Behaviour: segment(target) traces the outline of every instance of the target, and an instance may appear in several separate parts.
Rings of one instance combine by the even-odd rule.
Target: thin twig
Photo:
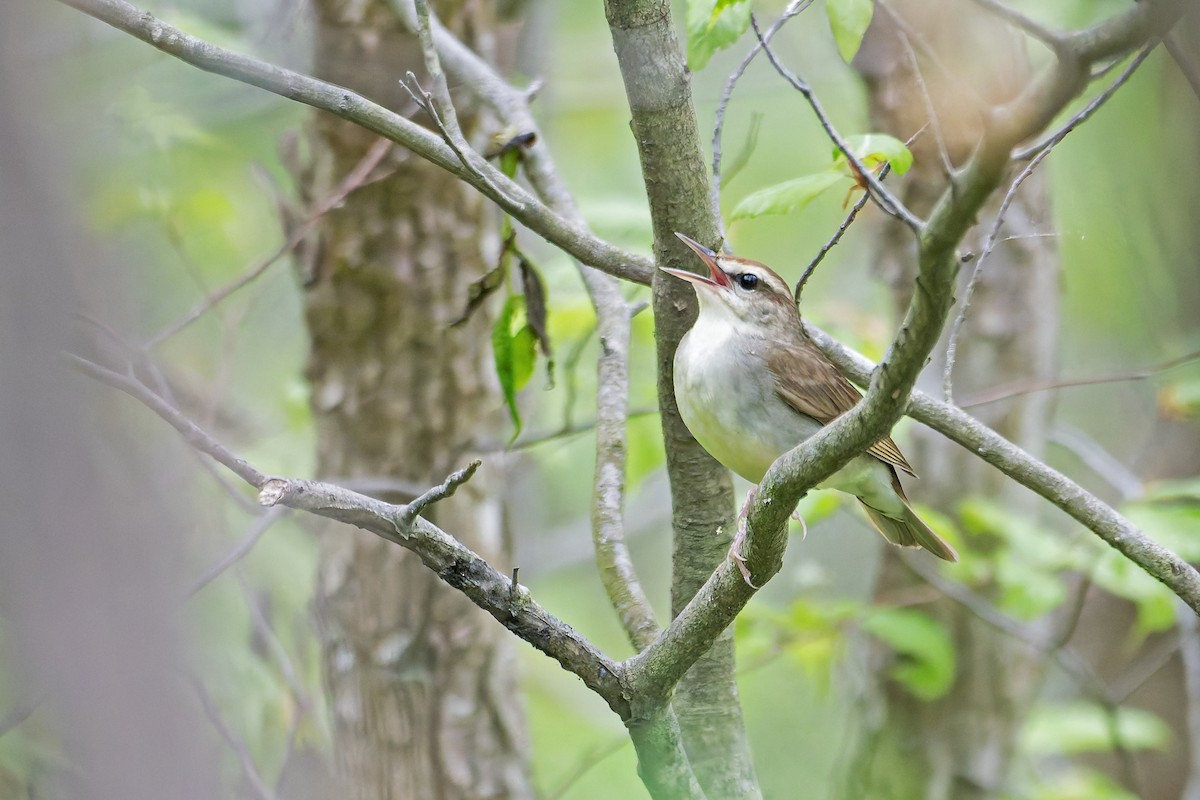
[[[1186,606],[1176,603],[1176,616],[1180,637],[1180,656],[1183,672],[1185,721],[1187,730],[1188,778],[1180,800],[1200,800],[1200,629],[1196,616]]]
[[[183,317],[163,328],[146,342],[145,349],[152,350],[164,341],[180,332],[230,296],[257,279],[273,265],[303,242],[319,221],[331,210],[340,204],[353,192],[372,182],[372,174],[394,145],[389,139],[379,138],[329,195],[319,202],[309,214],[276,250],[253,265],[239,277],[212,293]]]
[[[1107,451],[1091,437],[1074,427],[1063,424],[1056,424],[1050,432],[1049,440],[1077,456],[1085,465],[1118,492],[1119,499],[1123,502],[1142,497],[1145,491],[1140,477]]]
[[[256,633],[272,657],[291,693],[299,711],[297,716],[302,717],[313,709],[312,699],[301,681],[299,672],[294,662],[268,620],[257,593],[247,580],[241,568],[235,573],[250,613],[251,622]]]
[[[267,482],[267,476],[223,446],[159,395],[133,376],[121,374],[76,355],[68,353],[64,356],[70,364],[84,373],[137,399],[157,414],[180,433],[188,444],[194,448],[209,455],[243,480],[256,488],[260,488]]]
[[[433,86],[433,101],[437,106],[442,121],[447,129],[449,137],[465,144],[465,139],[449,92],[449,88],[432,35],[431,14],[427,0],[413,0],[416,20],[416,28],[426,68]],[[409,73],[410,81],[416,79]]]
[[[976,4],[1021,30],[1030,36],[1044,43],[1057,54],[1061,53],[1067,42],[1067,37],[1062,33],[1051,29],[1012,8],[999,0],[973,0]]]
[[[276,800],[276,795],[263,779],[260,774],[247,745],[225,722],[221,716],[214,700],[199,679],[193,675],[187,676],[199,699],[205,715],[236,756],[244,778],[260,800]]]
[[[948,403],[953,403],[953,376],[960,336],[966,321],[967,313],[976,288],[983,274],[983,268],[995,245],[1004,218],[1020,187],[1033,173],[1044,159],[1052,152],[1052,145],[1038,153],[1011,184],[1002,201],[991,228],[988,233],[982,253],[976,260],[959,306],[959,311],[951,325],[947,343],[943,373],[943,400]]]
[[[838,244],[843,236],[870,199],[869,193],[865,192],[852,208],[831,238],[824,243],[814,258],[805,269],[795,286],[793,295],[796,303],[800,302],[803,288],[817,267],[823,260],[832,248]],[[879,178],[881,181],[889,174],[891,166],[888,162],[880,172]]]
[[[810,85],[783,65],[763,37],[753,14],[751,14],[751,23],[762,48],[775,70],[806,99],[827,135],[847,159],[855,175],[859,175],[869,188],[868,192],[883,211],[899,220],[917,234],[923,230],[925,223],[913,214],[898,198],[885,188],[875,175],[866,167],[850,149],[846,141],[836,130]]]
[[[940,119],[928,89],[920,62],[909,38],[902,26],[897,25],[896,34],[905,52],[912,70],[914,80],[922,100],[930,126],[934,135],[944,177],[952,182],[955,171],[940,123]],[[888,6],[882,6],[889,15],[895,18],[895,14]]]
[[[1024,161],[1034,157],[1043,150],[1053,147],[1073,130],[1099,110],[1132,75],[1158,44],[1156,40],[1148,43],[1138,52],[1129,65],[1108,87],[1052,134],[1037,143],[1016,151],[1012,155],[1012,161]]]
[[[514,601],[509,578],[436,526],[418,515],[406,529],[400,523],[408,507],[391,504],[329,483],[281,477],[270,478],[228,450],[176,408],[168,403],[135,378],[121,375],[73,354],[66,359],[81,371],[134,397],[180,433],[191,446],[220,462],[252,486],[260,489],[259,503],[266,507],[283,505],[364,529],[413,552],[446,583],[458,590],[516,634],[578,676],[624,720],[630,717],[630,695],[624,679],[624,666],[612,660],[588,640],[540,606],[522,589]]]
[[[543,800],[559,800],[567,795],[570,790],[592,769],[611,756],[616,754],[629,745],[629,737],[621,735],[606,744],[597,746],[583,756],[560,783],[543,796]]]
[[[977,393],[958,406],[963,409],[968,409],[1015,397],[1041,392],[1061,389],[1114,383],[1139,381],[1155,377],[1162,373],[1200,360],[1200,351],[1196,351],[1145,369],[1081,378],[1048,380],[1029,380],[1005,384]]]
[[[961,301],[958,314],[952,323],[948,339],[943,377],[943,399],[949,403],[953,402],[953,372],[956,362],[958,344],[973,294],[983,274],[983,268],[996,243],[1000,228],[1021,184],[1031,175],[1056,146],[1080,124],[1091,116],[1127,81],[1155,47],[1157,42],[1152,42],[1141,50],[1129,65],[1112,84],[1052,135],[1038,145],[1013,155],[1013,161],[1024,160],[1024,154],[1031,153],[1032,159],[1011,184],[1002,201],[987,237],[982,253],[976,261]]]
[[[712,193],[711,197],[713,216],[718,225],[718,234],[723,243],[725,236],[720,206],[720,198],[722,186],[722,141],[725,113],[735,86],[750,64],[762,49],[762,42],[756,42],[724,84],[715,112],[712,142]],[[763,42],[769,43],[786,22],[812,5],[815,0],[791,0],[780,16],[775,20],[762,37]]]
[[[230,551],[196,580],[188,591],[186,596],[190,598],[194,596],[218,577],[248,554],[272,525],[286,513],[286,509],[276,508],[261,514],[244,536]]]
[[[464,180],[532,230],[585,264],[638,283],[650,284],[654,265],[648,257],[626,251],[598,238],[580,222],[566,219],[485,161],[480,167],[489,182],[465,167],[441,137],[412,121],[348,89],[229,50],[190,35],[123,0],[59,0],[197,68],[264,89],[282,97],[329,112],[398,143],[424,159]]]
[[[410,527],[415,519],[430,505],[453,496],[458,488],[470,480],[478,469],[482,462],[477,459],[471,462],[464,468],[451,473],[442,483],[429,489],[405,506],[405,509],[400,516],[400,524],[405,528]]]

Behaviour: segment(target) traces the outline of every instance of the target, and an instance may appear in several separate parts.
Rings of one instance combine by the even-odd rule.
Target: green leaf
[[[714,53],[731,45],[746,32],[749,26],[751,8],[749,0],[688,0],[686,23],[688,36],[687,51],[688,68],[697,72],[706,65]]]
[[[845,180],[845,176],[838,172],[828,171],[797,178],[756,191],[741,200],[734,209],[730,218],[736,220],[776,214],[789,214],[800,210],[824,191]]]
[[[1070,764],[1065,764],[1051,774],[1040,776],[1036,786],[1030,787],[1031,794],[1026,796],[1031,800],[1140,800],[1137,796],[1128,792],[1111,778],[1098,771]],[[1034,752],[1035,757],[1042,754]]]
[[[524,298],[519,295],[510,295],[492,329],[492,341],[495,366],[500,385],[515,428],[510,442],[516,439],[522,428],[522,422],[515,396],[528,382],[533,372],[537,336],[525,322],[525,311]]]
[[[874,6],[873,0],[826,0],[826,11],[837,48],[843,60],[849,63],[860,48],[863,38],[872,18]]]
[[[956,669],[956,657],[952,641],[944,625],[923,613],[909,609],[883,608],[870,611],[860,624],[863,629],[890,646],[899,656],[897,664],[890,669],[889,675],[917,697],[924,700],[933,700],[945,694],[953,685]]]
[[[1026,723],[1022,738],[1025,749],[1042,757],[1109,751],[1115,747],[1114,732],[1121,746],[1128,750],[1167,750],[1172,738],[1171,730],[1161,718],[1146,710],[1129,707],[1119,707],[1113,715],[1097,704],[1080,701],[1066,704],[1047,704],[1036,707]]]
[[[872,133],[848,137],[846,141],[848,150],[867,168],[872,170],[886,163],[890,163],[892,172],[901,176],[911,168],[913,161],[913,154],[901,140],[886,134]],[[853,172],[844,153],[835,146],[833,150],[834,165],[853,177]]]

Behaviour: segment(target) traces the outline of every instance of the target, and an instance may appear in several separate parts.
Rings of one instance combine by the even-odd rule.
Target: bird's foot
[[[799,513],[798,509],[794,509],[791,515],[791,518],[800,524],[802,529],[801,536],[802,539],[807,536],[807,526],[803,516]]]
[[[751,574],[746,564],[746,560],[742,553],[742,549],[747,534],[748,516],[749,507],[757,491],[757,486],[752,486],[738,516],[738,525],[737,532],[731,544],[728,554],[739,570],[746,584],[755,589],[761,588],[753,583]]]

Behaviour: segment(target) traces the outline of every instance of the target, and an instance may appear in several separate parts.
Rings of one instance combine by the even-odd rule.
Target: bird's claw
[[[746,535],[746,528],[747,522],[745,517],[743,516],[740,521],[737,534],[731,544],[728,555],[733,561],[735,565],[739,570],[746,584],[756,590],[761,588],[754,583],[749,569],[746,564],[746,560],[741,551]]]
[[[802,539],[807,536],[807,526],[803,516],[799,513],[798,509],[794,509],[791,514],[791,518],[799,523],[802,529],[801,536]]]

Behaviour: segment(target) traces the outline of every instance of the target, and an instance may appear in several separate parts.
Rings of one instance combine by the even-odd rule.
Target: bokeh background
[[[65,349],[103,353],[146,341],[281,245],[280,208],[296,202],[285,159],[306,147],[298,131],[312,111],[245,85],[199,72],[61,5],[24,3],[3,18],[4,141],[3,335],[10,502],[33,507],[6,527],[0,650],[0,713],[29,711],[0,735],[0,796],[53,796],[74,767],[52,696],[58,664],[127,640],[125,627],[163,626],[154,642],[189,662],[207,700],[283,797],[308,797],[329,745],[310,606],[317,547],[304,519],[287,514],[274,521],[237,565],[201,587],[204,573],[257,530],[244,500],[143,407],[81,377],[41,371],[22,355]],[[1188,556],[1200,554],[1200,363],[1155,368],[1200,349],[1199,99],[1161,48],[1103,110],[1056,149],[1045,164],[1054,216],[1043,221],[1061,256],[1061,312],[1060,374],[1065,378],[1119,375],[1126,379],[1055,391],[1055,419],[1063,431],[1048,460]],[[856,511],[818,492],[805,499],[810,534],[790,544],[784,569],[738,621],[742,701],[766,797],[829,797],[858,725],[864,630],[840,623],[837,609],[869,599],[881,545]],[[595,348],[592,313],[573,266],[562,254],[527,234],[523,241],[546,275],[557,366],[554,384],[540,371],[520,397],[526,428],[511,448],[505,410],[478,436],[486,470],[504,484],[520,576],[541,602],[614,655],[630,652],[590,561],[589,512]],[[220,306],[152,351],[183,408],[262,470],[300,477],[314,472],[298,277],[286,257]],[[600,237],[648,253],[650,223],[624,96],[601,4],[529,1],[512,72],[515,82],[544,81],[533,110],[585,218]],[[535,783],[546,798],[642,797],[633,751],[612,712],[556,664],[520,645]],[[727,159],[738,151],[759,114],[757,146],[722,196],[725,212],[753,189],[827,167],[831,148],[804,102],[759,58],[736,87],[724,134]],[[1026,729],[1018,797],[1129,797],[1111,780],[1096,777],[1114,748],[1110,722],[1069,677],[1056,676]],[[646,588],[664,615],[669,583],[669,509],[654,400],[652,316],[647,308],[634,319],[630,433],[629,534]],[[805,317],[877,359],[894,329],[887,289],[871,269],[878,219],[868,210],[809,282]],[[1116,649],[1154,691],[1184,699],[1174,607],[1161,588],[1128,574],[1127,597],[1078,633],[1080,651]],[[143,698],[96,700],[96,728],[136,726],[139,712],[179,707],[164,729],[162,763],[190,764],[201,796],[237,796],[245,789],[237,755],[206,722],[197,693],[149,685]],[[199,37],[296,68],[306,67],[309,29],[303,7],[278,0],[155,2],[148,9]],[[783,29],[775,48],[814,86],[843,133],[868,131],[864,86],[838,55],[818,6]],[[796,214],[729,223],[729,246],[794,280],[843,218],[845,194],[834,190]],[[1135,690],[1120,720],[1126,749],[1158,755],[1148,768],[1186,777],[1189,745],[1180,720],[1141,710]],[[700,127],[710,131],[722,84],[751,43],[745,38],[694,75]],[[1013,600],[1012,613],[1034,617],[1061,601],[1070,567],[1026,574],[1034,600]],[[1078,25],[1120,8],[1121,3],[1070,0],[1036,12],[1059,27]],[[150,652],[96,659],[97,685],[76,687],[82,696],[100,698]],[[1079,531],[1061,515],[1038,513],[1045,536],[1077,541]],[[52,404],[17,401],[34,373],[45,376]],[[30,633],[30,617],[53,622],[59,636]],[[29,420],[54,408],[44,439]],[[964,497],[987,526],[985,498]],[[907,421],[896,434],[902,445],[915,434]],[[755,7],[765,18],[781,5],[766,1]],[[37,451],[50,471],[35,480]],[[648,299],[648,290],[627,287],[630,299]]]

